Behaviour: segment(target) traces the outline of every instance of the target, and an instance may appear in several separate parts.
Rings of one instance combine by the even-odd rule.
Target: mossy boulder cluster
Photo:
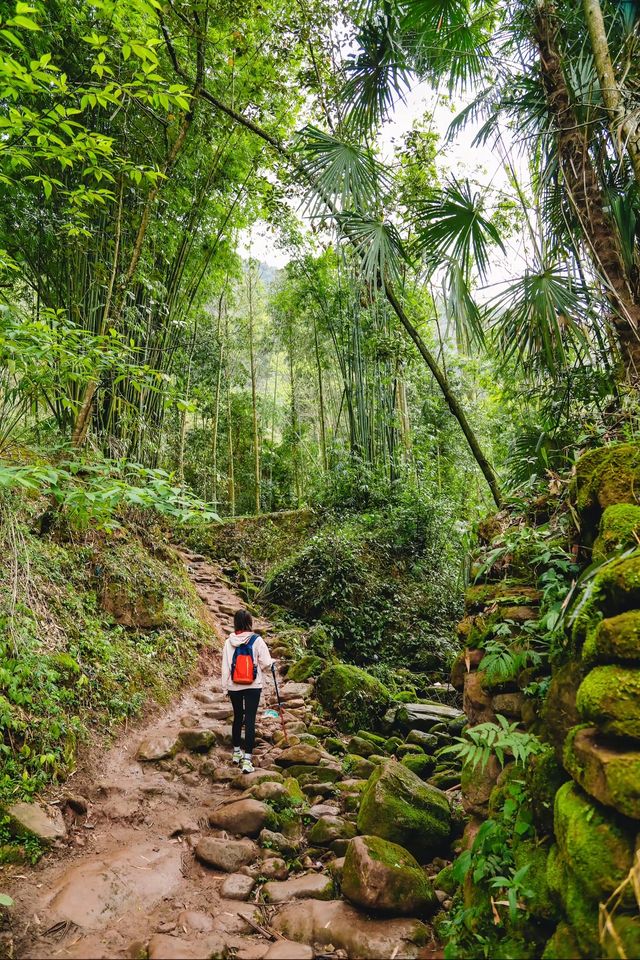
[[[508,631],[516,645],[519,619],[508,614],[525,601],[535,610],[537,585],[522,584],[522,567],[517,558],[484,575],[489,582],[471,587],[466,598],[466,616],[458,629],[463,648],[452,671],[452,683],[464,693],[464,708],[470,725],[493,719],[498,712],[518,721],[521,729],[534,732],[546,745],[514,779],[528,794],[527,813],[534,839],[520,840],[515,832],[511,849],[516,871],[525,868],[526,918],[505,922],[491,955],[554,958],[640,956],[640,918],[631,875],[636,864],[640,821],[640,444],[622,444],[591,451],[578,462],[569,492],[572,516],[579,521],[579,546],[585,567],[593,559],[598,565],[572,599],[566,620],[566,643],[554,655],[552,675],[542,704],[531,702],[524,691],[536,678],[535,669],[522,665],[487,676],[483,647],[486,641]],[[509,803],[512,765],[489,764],[480,772],[462,771],[463,804],[471,819],[464,834],[469,847],[483,820],[498,813]],[[479,881],[476,886],[470,871],[461,893],[465,907],[477,907],[464,915],[468,930],[473,931],[490,891]],[[507,712],[508,696],[520,696],[520,709]]]

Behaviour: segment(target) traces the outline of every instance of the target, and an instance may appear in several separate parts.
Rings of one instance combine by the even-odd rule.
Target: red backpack
[[[258,638],[256,634],[252,634],[247,641],[237,646],[234,651],[231,667],[231,678],[233,683],[243,685],[249,685],[253,683],[257,676],[257,666],[253,657],[253,645]]]

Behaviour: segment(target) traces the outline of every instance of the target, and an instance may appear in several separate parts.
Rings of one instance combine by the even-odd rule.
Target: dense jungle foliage
[[[0,655],[0,802],[33,796],[73,767],[79,744],[140,711],[149,697],[165,701],[192,673],[211,634],[169,541],[188,544],[221,562],[225,573],[323,663],[337,659],[369,670],[393,697],[421,700],[462,663],[483,675],[483,696],[523,695],[523,715],[483,706],[455,748],[466,772],[513,760],[485,819],[451,870],[458,899],[439,932],[451,956],[497,955],[495,928],[511,924],[504,957],[532,945],[539,956],[559,921],[546,900],[536,914],[533,860],[554,830],[549,797],[532,819],[527,812],[537,793],[528,780],[543,763],[555,791],[567,777],[548,742],[556,720],[538,726],[557,671],[590,646],[613,590],[599,566],[632,556],[638,542],[636,517],[606,509],[635,510],[640,342],[640,5],[637,0],[241,0],[0,0]],[[591,887],[581,955],[632,956],[620,938],[593,928],[594,911],[613,889]],[[581,469],[617,445],[626,451],[610,474]],[[549,898],[579,869],[564,849]],[[577,759],[564,765],[586,791]],[[581,917],[563,906],[572,937]],[[567,823],[584,817],[567,797]],[[621,496],[605,494],[631,472]],[[590,622],[580,634],[572,604]],[[602,690],[582,695],[588,713]]]

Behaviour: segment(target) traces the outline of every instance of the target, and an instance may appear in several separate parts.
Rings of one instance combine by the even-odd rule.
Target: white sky
[[[460,132],[455,141],[445,146],[444,141],[449,124],[464,104],[458,103],[452,106],[442,102],[436,103],[438,97],[427,83],[416,83],[407,93],[405,102],[397,102],[391,119],[384,125],[379,137],[382,158],[386,161],[392,159],[394,142],[398,142],[411,128],[415,120],[422,118],[426,112],[433,113],[435,130],[440,134],[443,151],[441,165],[459,178],[470,176],[478,183],[496,188],[507,188],[507,182],[500,156],[491,146],[473,147],[472,143],[477,127],[470,125]],[[274,234],[265,223],[260,222],[240,236],[240,248],[244,256],[252,256],[272,267],[281,268],[292,258],[288,252],[277,247]],[[503,265],[497,266],[500,274],[504,274]],[[509,252],[520,256],[517,251]]]

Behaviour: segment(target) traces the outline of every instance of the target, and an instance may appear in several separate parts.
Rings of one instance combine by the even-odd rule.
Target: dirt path
[[[220,895],[226,874],[201,864],[192,851],[202,836],[228,836],[208,826],[212,809],[247,786],[235,767],[229,767],[230,703],[220,690],[217,660],[210,675],[190,689],[168,710],[145,725],[125,735],[105,754],[95,780],[83,783],[80,775],[67,785],[75,796],[70,803],[79,811],[87,800],[87,811],[74,813],[63,797],[68,837],[33,869],[22,866],[13,869],[13,946],[16,958],[119,958],[147,956],[151,958],[233,956],[241,960],[257,960],[265,955],[270,940],[255,930],[256,905]],[[221,638],[230,631],[233,611],[243,603],[220,580],[220,572],[202,559],[184,554],[191,576]],[[142,741],[149,755],[160,754],[187,731],[214,738],[217,744],[206,756],[191,749],[155,762],[143,762],[136,757]],[[260,719],[256,765],[269,766],[273,748],[270,739],[279,721]],[[302,705],[292,704],[291,717],[303,715]]]

